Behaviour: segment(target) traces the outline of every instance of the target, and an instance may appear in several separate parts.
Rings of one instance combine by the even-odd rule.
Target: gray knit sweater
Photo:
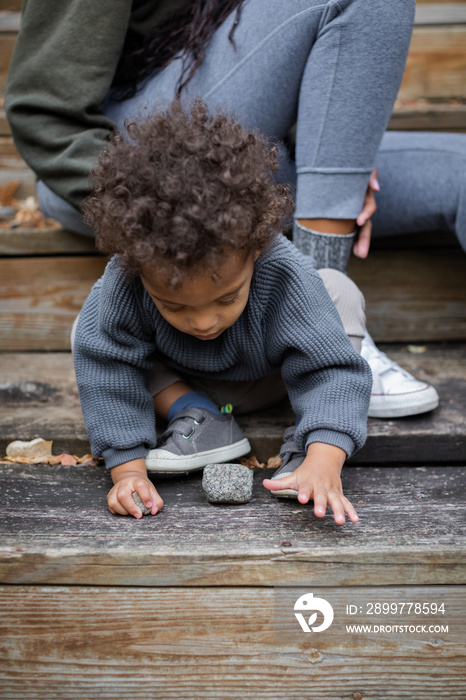
[[[284,236],[279,236],[270,248],[259,256],[255,264],[247,306],[233,325],[212,341],[203,341],[177,330],[163,318],[138,278],[127,283],[117,255],[110,260],[102,277],[97,281],[83,307],[77,325],[74,348],[75,369],[83,412],[93,454],[104,458],[107,468],[144,456],[156,445],[154,406],[148,385],[155,353],[161,362],[187,375],[228,380],[250,380],[268,375],[280,367],[292,406],[298,418],[295,436],[298,447],[304,449],[312,442],[323,442],[341,447],[349,456],[364,444],[371,385],[371,371],[365,360],[353,350],[336,310],[310,259],[303,255]]]

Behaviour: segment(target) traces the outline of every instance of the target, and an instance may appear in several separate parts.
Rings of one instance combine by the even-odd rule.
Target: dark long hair
[[[191,79],[204,58],[206,48],[216,30],[235,8],[236,16],[229,34],[229,39],[234,46],[233,33],[239,21],[244,0],[194,0],[169,15],[154,29],[153,33],[143,40],[139,34],[128,32],[120,59],[112,85],[112,97],[121,101],[133,96],[144,86],[148,79],[166,67],[179,55],[182,59],[182,71],[177,87],[178,95]]]

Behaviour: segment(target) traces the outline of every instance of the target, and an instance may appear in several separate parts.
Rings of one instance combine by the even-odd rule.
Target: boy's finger
[[[297,497],[299,502],[303,504],[307,504],[311,497],[313,490],[313,486],[312,482],[305,482],[299,484],[298,491],[298,495]]]
[[[125,508],[119,503],[117,499],[108,499],[108,507],[112,515],[113,514],[124,515],[128,515],[128,514]]]
[[[342,500],[343,496],[337,493],[333,493],[329,492],[328,496],[328,500],[331,507],[333,511],[334,519],[337,524],[343,524],[346,522],[345,509]]]
[[[272,480],[272,479],[265,478],[262,483],[264,487],[270,490],[278,490],[286,488],[292,488],[296,490],[297,486],[295,478],[294,479],[292,474],[288,476],[277,479]]]
[[[126,509],[127,514],[131,515],[136,518],[139,519],[143,517],[142,511],[140,509],[133,500],[132,496],[133,490],[129,491],[124,490],[119,496],[119,502],[122,507]]]
[[[133,487],[146,507],[151,509],[151,514],[154,515],[160,510],[163,505],[163,502],[152,483],[144,479],[141,479],[134,482]]]
[[[164,504],[163,500],[158,493],[154,486],[151,483],[150,487],[150,499],[152,502],[151,510],[151,514],[154,515],[162,508]]]
[[[314,495],[314,512],[317,517],[324,517],[326,513],[327,505],[327,493],[326,489],[322,488],[316,487]]]
[[[352,504],[347,498],[343,496],[342,499],[345,510],[349,517],[352,522],[357,522],[359,521],[359,517],[357,513],[357,512]]]

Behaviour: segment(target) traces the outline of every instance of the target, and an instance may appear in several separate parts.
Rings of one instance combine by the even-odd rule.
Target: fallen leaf
[[[97,463],[97,461],[95,457],[91,454],[87,454],[80,458],[75,455],[72,456],[76,459],[76,460],[78,464],[85,464],[93,462]]]
[[[426,346],[408,345],[407,344],[407,349],[409,353],[416,354],[422,354],[426,352],[427,351],[427,347]]]
[[[270,468],[277,469],[282,465],[282,461],[278,454],[274,456],[269,458],[267,464],[267,468]]]
[[[61,224],[53,219],[44,216],[40,209],[36,198],[33,196],[28,197],[24,200],[18,201],[12,198],[13,185],[15,190],[18,183],[14,182],[10,182],[3,186],[4,191],[2,196],[2,188],[0,188],[0,206],[3,198],[3,205],[12,207],[16,210],[14,216],[8,220],[0,224],[0,228],[7,229],[12,229],[21,227],[28,228],[35,228],[51,230],[61,228]]]
[[[242,458],[240,461],[241,464],[250,468],[263,468],[266,466],[265,463],[259,463],[255,455],[250,456],[252,457],[246,458]]]
[[[64,453],[54,458],[58,460],[57,463],[58,464],[69,466],[76,466],[77,462],[76,458],[70,454]],[[48,463],[52,464],[52,461]]]
[[[17,440],[7,444],[5,461],[26,464],[49,464],[53,466],[60,465],[75,466],[78,464],[88,464],[93,466],[97,466],[97,461],[92,454],[87,454],[82,457],[65,453],[58,455],[52,455],[52,447],[53,441],[47,441],[41,438],[36,438],[29,442]]]
[[[19,181],[8,181],[0,186],[0,206],[13,206],[17,203],[13,196],[16,190],[19,185]]]
[[[36,438],[29,442],[17,440],[8,444],[6,450],[6,454],[8,461],[17,461],[21,463],[45,463],[52,455],[51,449],[52,447],[52,441],[47,441],[41,438]]]

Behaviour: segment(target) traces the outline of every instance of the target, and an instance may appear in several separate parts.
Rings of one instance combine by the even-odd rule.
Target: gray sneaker
[[[273,480],[285,477],[291,475],[303,462],[306,456],[305,451],[299,451],[294,442],[295,426],[291,426],[285,430],[284,437],[284,442],[280,450],[279,455],[282,460],[282,465],[277,469],[272,477]],[[298,491],[289,488],[280,490],[270,491],[273,496],[293,497],[297,499]]]
[[[148,453],[145,460],[147,471],[152,472],[187,472],[201,469],[211,463],[229,462],[250,452],[251,447],[232,415],[217,415],[205,409],[190,407],[176,414],[157,443],[157,447]]]

